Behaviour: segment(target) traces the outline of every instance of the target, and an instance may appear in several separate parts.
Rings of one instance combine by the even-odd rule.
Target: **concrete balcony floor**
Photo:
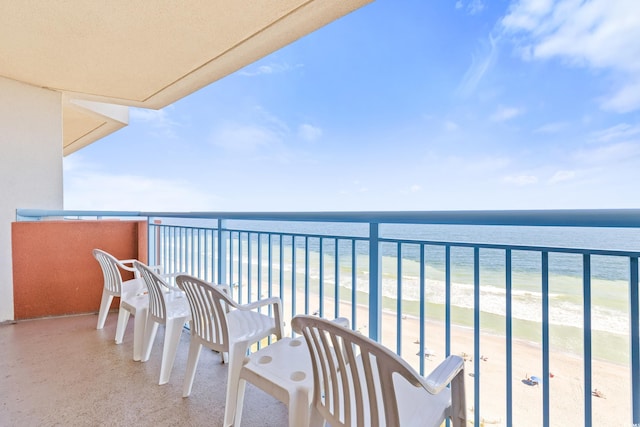
[[[223,421],[227,370],[227,365],[221,364],[219,355],[207,349],[202,350],[191,395],[187,398],[181,397],[189,343],[189,332],[184,330],[169,384],[158,386],[164,328],[160,325],[149,362],[143,363],[133,361],[133,318],[129,322],[123,344],[117,346],[114,341],[117,313],[111,312],[103,330],[96,330],[97,314],[32,320],[0,325],[0,425],[5,426],[133,426],[221,426]],[[288,422],[286,406],[248,383],[246,391],[242,426],[286,426]]]

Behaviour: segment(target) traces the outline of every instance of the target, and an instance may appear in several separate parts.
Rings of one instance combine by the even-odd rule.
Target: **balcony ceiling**
[[[72,152],[126,125],[127,119],[122,120],[121,110],[129,106],[157,109],[164,107],[225,76],[263,57],[371,1],[366,0],[195,0],[188,2],[164,0],[115,0],[107,2],[69,0],[65,1],[0,1],[0,76],[36,86],[62,92],[64,96],[63,121],[65,154]],[[97,103],[117,104],[111,108],[95,108]],[[91,101],[80,105],[74,100]]]

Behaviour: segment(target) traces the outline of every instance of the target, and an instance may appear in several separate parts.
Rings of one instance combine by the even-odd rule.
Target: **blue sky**
[[[640,2],[636,0],[534,0],[518,1],[496,0],[378,0],[162,110],[131,109],[129,126],[64,159],[65,209],[188,211],[276,211],[639,208],[636,190],[640,177]]]

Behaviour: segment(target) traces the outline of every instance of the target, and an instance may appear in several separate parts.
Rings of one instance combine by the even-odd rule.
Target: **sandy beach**
[[[452,354],[467,355],[465,367],[468,424],[473,426],[474,414],[474,391],[475,381],[480,380],[480,415],[481,425],[506,426],[506,341],[504,336],[481,333],[479,372],[474,372],[474,350],[473,329],[465,327],[453,326],[451,332]],[[552,348],[550,355],[550,425],[559,426],[584,425],[584,368],[582,356],[556,351]],[[629,367],[604,361],[592,360],[592,385],[603,397],[592,396],[593,426],[631,426],[630,377]],[[542,399],[543,387],[529,384],[522,380],[532,376],[542,377],[542,350],[539,344],[514,339],[512,343],[513,353],[513,373],[513,426],[542,426]],[[443,322],[425,321],[425,347],[430,354],[425,359],[425,374],[429,374],[445,357],[445,331]],[[402,316],[402,357],[419,370],[419,319],[411,316]],[[393,350],[396,350],[396,313],[384,312],[382,323],[382,343]],[[367,335],[368,309],[360,304],[357,309],[357,323],[355,328]],[[326,318],[333,318],[334,300],[325,296],[324,312]],[[284,316],[286,324],[290,325],[290,292],[285,292]],[[351,304],[340,303],[340,316],[351,318]],[[297,296],[298,312],[302,309],[304,294],[300,291]],[[312,305],[310,312],[314,312],[317,308]],[[312,300],[317,301],[317,295],[313,295]]]

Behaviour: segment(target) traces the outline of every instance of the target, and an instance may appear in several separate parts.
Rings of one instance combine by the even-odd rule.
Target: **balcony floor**
[[[77,426],[94,425],[141,426],[174,425],[186,426],[223,425],[227,365],[221,364],[218,353],[203,349],[198,366],[191,396],[182,398],[182,384],[185,372],[189,341],[189,332],[184,330],[169,384],[158,386],[164,328],[160,327],[149,361],[145,363],[132,361],[133,319],[129,321],[123,344],[117,346],[114,342],[117,314],[112,312],[108,317],[104,330],[96,330],[97,315],[84,315],[24,321],[0,326],[0,425],[54,425]],[[242,426],[286,426],[288,422],[286,406],[248,383],[246,391]]]

